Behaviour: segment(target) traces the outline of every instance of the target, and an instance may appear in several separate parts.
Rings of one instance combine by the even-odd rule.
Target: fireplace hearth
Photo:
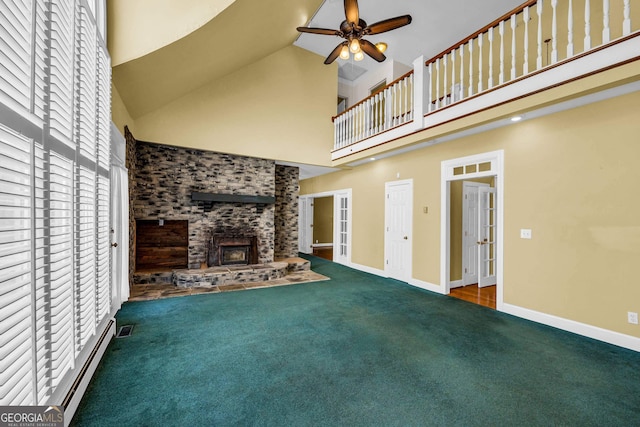
[[[210,242],[208,258],[208,267],[230,265],[249,265],[258,263],[258,252],[257,237],[237,234],[213,234]]]

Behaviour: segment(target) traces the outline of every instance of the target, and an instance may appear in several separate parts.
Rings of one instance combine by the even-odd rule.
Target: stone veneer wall
[[[133,206],[134,204],[136,189],[136,180],[135,176],[136,166],[136,141],[134,137],[127,127],[125,125],[124,134],[126,144],[125,161],[125,166],[128,171],[129,211],[129,284],[133,283],[133,275],[135,271],[135,263],[136,255],[135,248],[136,224]]]
[[[275,183],[276,193],[275,216],[275,259],[281,259],[298,256],[298,215],[299,211],[298,207],[299,187],[299,168],[295,167],[280,165],[276,165],[275,170]]]
[[[189,249],[188,262],[190,268],[200,268],[201,264],[206,262],[208,242],[212,232],[223,232],[231,229],[254,230],[258,238],[258,257],[260,263],[272,262],[274,258],[275,234],[274,220],[275,206],[244,203],[214,203],[210,212],[204,212],[203,202],[191,202],[191,192],[225,194],[275,196],[275,161],[168,146],[138,141],[137,145],[135,175],[135,199],[132,203],[134,219],[151,220],[189,220]]]

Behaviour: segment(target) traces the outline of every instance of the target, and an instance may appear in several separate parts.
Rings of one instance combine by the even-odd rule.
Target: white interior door
[[[313,197],[299,197],[299,252],[309,254],[313,252],[312,244],[313,238]]]
[[[413,184],[412,180],[391,182],[386,184],[385,215],[385,274],[389,277],[408,282],[412,274],[412,217],[413,195]]]
[[[347,193],[339,193],[334,196],[334,238],[333,257],[334,261],[344,264],[349,264],[350,260],[350,234],[351,210],[350,195]]]
[[[496,284],[496,260],[497,256],[496,215],[496,192],[495,188],[485,187],[478,187],[478,193],[479,207],[478,211],[479,217],[479,237],[478,244],[480,248],[478,252],[478,287],[492,286]]]
[[[468,181],[463,181],[462,208],[462,286],[478,283],[478,262],[479,258],[478,254],[479,248],[479,212],[478,187],[488,187],[488,184]]]

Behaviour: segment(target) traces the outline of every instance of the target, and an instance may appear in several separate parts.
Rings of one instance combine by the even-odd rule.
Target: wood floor
[[[496,308],[496,285],[479,288],[476,284],[451,289],[449,296],[460,299],[480,305],[494,309]]]

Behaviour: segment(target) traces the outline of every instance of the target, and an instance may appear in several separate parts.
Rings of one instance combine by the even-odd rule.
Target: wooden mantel
[[[262,205],[275,203],[275,196],[244,195],[228,194],[220,194],[197,192],[192,192],[191,197],[192,201],[200,201],[204,202],[205,211],[210,211],[214,202],[229,203],[243,203],[262,204]]]

